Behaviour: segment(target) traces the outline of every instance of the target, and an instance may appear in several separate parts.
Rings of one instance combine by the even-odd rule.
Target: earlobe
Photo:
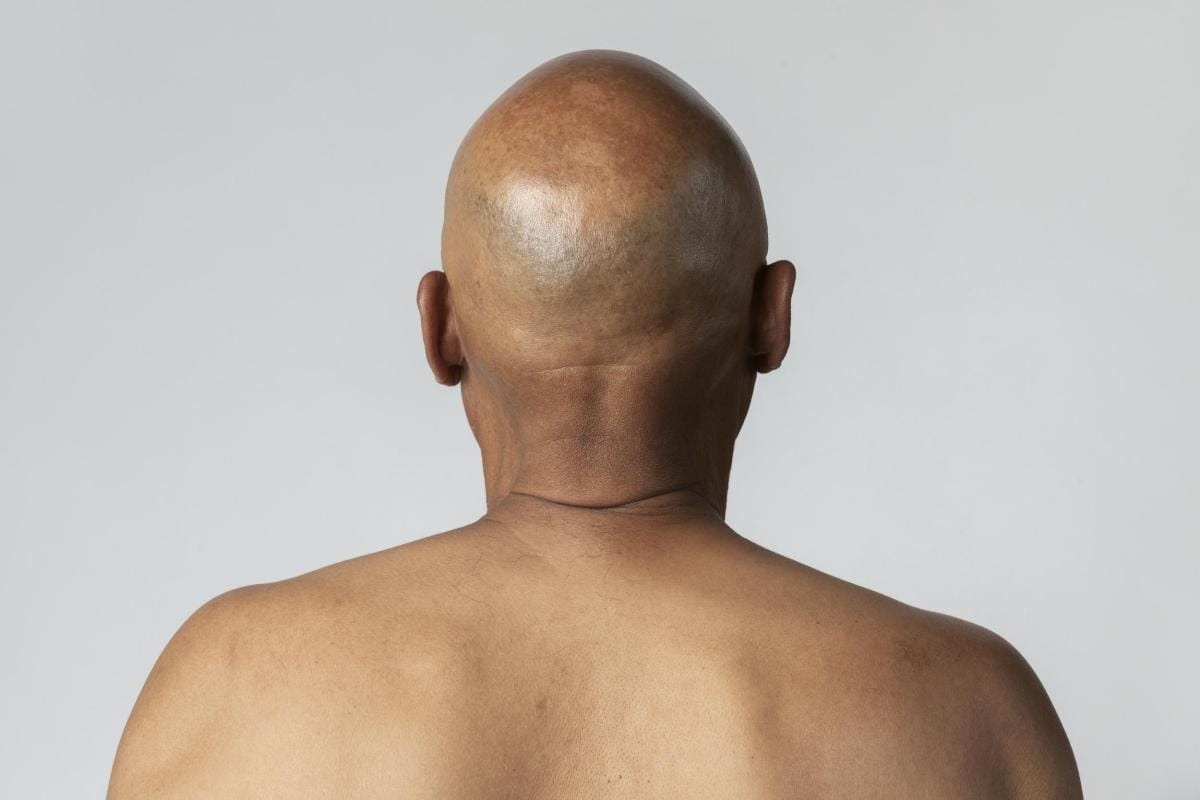
[[[752,323],[752,352],[754,367],[760,374],[776,370],[781,364],[790,346],[791,301],[796,275],[795,267],[790,261],[780,260],[763,267],[757,277],[755,291],[754,316]]]
[[[461,377],[462,351],[454,316],[446,274],[438,269],[425,274],[419,283],[416,297],[421,321],[422,336],[427,361],[436,380],[443,385],[452,386],[458,383]]]

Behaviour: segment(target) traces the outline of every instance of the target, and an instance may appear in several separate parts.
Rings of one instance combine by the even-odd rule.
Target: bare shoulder
[[[186,782],[220,747],[220,738],[240,713],[238,671],[245,658],[256,649],[255,631],[269,626],[264,613],[270,605],[271,588],[252,586],[227,592],[207,602],[191,615],[169,641],[153,667],[134,706],[117,751],[108,793],[109,799],[155,796],[186,796],[180,781]],[[197,793],[197,786],[187,793]]]
[[[962,678],[954,662],[948,663],[940,680],[948,682],[963,681],[960,695],[969,706],[978,708],[987,724],[986,741],[995,755],[993,777],[1003,797],[1024,798],[1081,798],[1082,792],[1076,762],[1064,728],[1044,687],[1029,662],[1008,640],[987,628],[956,618],[929,612],[918,612],[926,617],[936,641],[951,641],[950,652],[961,652]]]
[[[404,704],[406,686],[420,686],[421,680],[405,681],[404,669],[420,672],[421,662],[388,656],[423,649],[410,643],[421,638],[421,626],[437,627],[432,607],[404,614],[406,600],[435,596],[419,583],[437,579],[438,570],[428,564],[434,557],[419,545],[358,558],[286,580],[234,589],[207,601],[188,618],[170,640],[153,667],[134,706],[118,748],[109,787],[109,798],[242,796],[234,782],[269,781],[284,793],[292,780],[303,795],[303,781],[317,780],[322,770],[337,771],[346,754],[307,753],[316,730],[335,735],[342,728],[362,731],[354,710],[371,708],[373,720],[390,704]],[[302,758],[304,772],[288,768],[288,758]]]
[[[838,717],[847,719],[846,738],[873,749],[864,757],[906,761],[914,765],[911,780],[927,794],[926,785],[950,786],[973,797],[1020,798],[1077,798],[1082,796],[1076,764],[1065,731],[1038,676],[1020,652],[1004,637],[982,626],[954,617],[921,609],[801,566],[795,575],[804,587],[803,603],[821,609],[817,624],[800,625],[808,638],[816,629],[831,677],[829,694],[846,698]],[[859,733],[865,720],[885,731],[871,742]]]
[[[1033,668],[1010,642],[988,628],[954,617],[921,609],[754,546],[746,575],[738,582],[755,585],[755,605],[740,613],[756,619],[775,613],[770,636],[756,646],[771,660],[765,669],[776,675],[789,707],[783,711],[801,733],[793,743],[798,749],[816,745],[822,764],[835,765],[839,781],[866,780],[862,775],[887,775],[909,796],[968,796],[982,798],[1080,798],[1079,777],[1068,739],[1052,704]]]

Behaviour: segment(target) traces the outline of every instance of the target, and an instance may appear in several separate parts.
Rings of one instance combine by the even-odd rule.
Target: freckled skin
[[[130,717],[114,766],[108,798],[1079,798],[1081,791],[1069,742],[1030,665],[1002,638],[970,623],[911,607],[760,548],[724,523],[733,446],[759,375],[779,368],[788,349],[794,266],[766,260],[767,228],[755,171],[731,127],[689,85],[657,64],[624,52],[595,50],[560,55],[528,74],[495,101],[468,132],[450,170],[442,235],[443,268],[423,276],[418,292],[424,346],[435,380],[460,387],[467,419],[480,445],[488,512],[469,525],[283,581],[237,589],[206,603],[178,630],[153,669]]]

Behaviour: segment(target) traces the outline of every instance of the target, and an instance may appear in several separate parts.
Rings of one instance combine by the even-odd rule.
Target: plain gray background
[[[237,585],[275,580],[465,523],[484,511],[477,456],[455,391],[436,386],[425,370],[413,300],[418,276],[438,264],[442,185],[455,147],[476,115],[517,76],[557,53],[594,46],[631,50],[655,59],[695,85],[736,127],[759,168],[771,226],[771,256],[798,264],[793,348],[783,369],[762,379],[735,461],[728,521],[747,536],[788,556],[913,604],[981,622],[1014,642],[1040,674],[1071,736],[1089,798],[1200,798],[1198,583],[1200,516],[1200,5],[1189,2],[712,3],[528,3],[4,2],[0,38],[0,480],[2,675],[0,795],[9,798],[101,797],[124,720],[153,661],[173,631],[205,599]]]

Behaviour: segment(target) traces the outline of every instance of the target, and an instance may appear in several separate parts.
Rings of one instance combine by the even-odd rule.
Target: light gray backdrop
[[[1039,671],[1070,734],[1090,798],[1200,798],[1198,574],[1200,519],[1200,56],[1200,5],[1190,2],[954,2],[524,3],[4,2],[0,31],[0,451],[1,795],[8,799],[101,797],[120,730],[145,676],[170,634],[202,601],[233,586],[281,578],[468,522],[483,512],[477,457],[454,390],[439,388],[425,373],[413,298],[418,275],[437,266],[442,185],[455,146],[476,115],[517,76],[556,53],[593,46],[632,50],[658,60],[696,86],[738,129],[758,167],[772,228],[771,256],[798,264],[793,350],[784,369],[763,379],[736,460],[728,519],[749,537],[789,556],[914,604],[968,618],[1006,635]]]

